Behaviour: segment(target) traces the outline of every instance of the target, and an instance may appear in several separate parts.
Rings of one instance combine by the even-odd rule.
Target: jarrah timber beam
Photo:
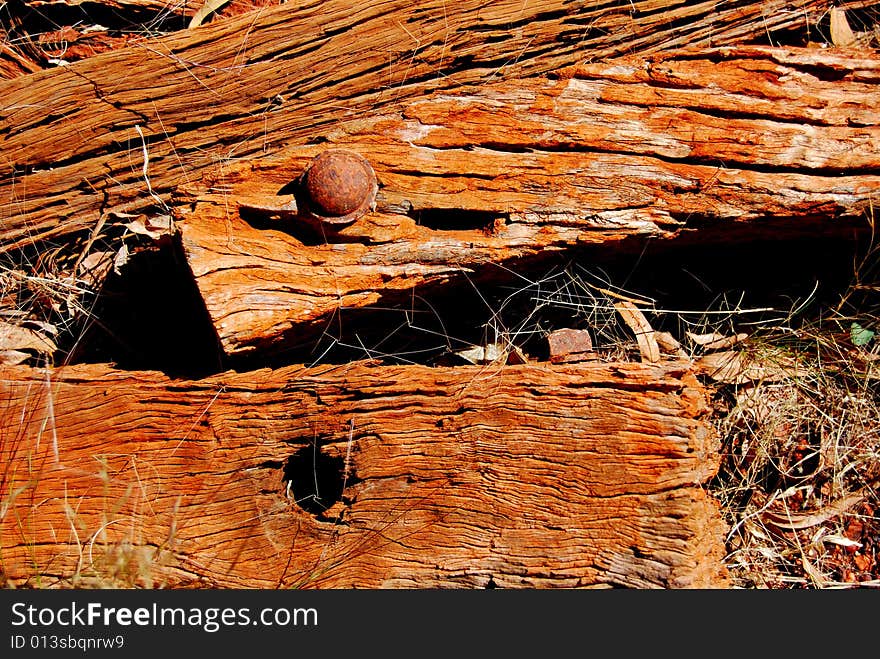
[[[271,154],[290,143],[317,137],[335,123],[435,91],[504,78],[521,79],[584,61],[691,45],[725,45],[765,36],[775,29],[802,27],[806,31],[829,10],[829,0],[743,0],[691,3],[678,0],[610,0],[599,2],[556,0],[529,3],[518,0],[460,0],[452,9],[446,0],[396,0],[352,6],[348,0],[308,0],[267,8],[96,56],[75,63],[0,82],[0,253],[48,239],[61,242],[73,232],[96,231],[119,215],[162,205],[176,186],[191,180],[218,162]],[[863,7],[872,1],[851,0],[842,6]]]
[[[750,47],[713,49],[581,65],[550,77],[487,85],[466,93],[443,93],[412,102],[400,113],[379,114],[339,126],[318,142],[290,147],[276,157],[220,168],[201,183],[182,189],[176,207],[186,257],[227,356],[271,354],[325,327],[337,310],[393,302],[419,286],[441,282],[482,267],[587,244],[615,245],[632,237],[673,238],[687,233],[719,235],[752,224],[751,237],[766,237],[768,219],[805,234],[838,234],[869,225],[864,215],[880,198],[880,61],[831,52]],[[334,147],[357,152],[371,161],[380,185],[374,211],[330,236],[273,210],[286,199],[292,183],[315,156]]]
[[[719,507],[701,488],[718,471],[718,439],[707,423],[707,397],[685,363],[536,365],[446,368],[373,366],[361,362],[338,366],[231,372],[198,381],[172,380],[156,372],[120,371],[101,365],[79,365],[48,371],[18,366],[0,370],[4,420],[0,445],[2,500],[0,575],[14,585],[138,583],[142,585],[267,588],[282,587],[721,587],[727,584]]]

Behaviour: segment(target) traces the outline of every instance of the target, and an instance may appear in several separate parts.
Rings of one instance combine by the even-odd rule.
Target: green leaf
[[[875,337],[875,332],[871,330],[864,328],[856,322],[851,323],[851,338],[855,346],[863,346],[869,343]]]

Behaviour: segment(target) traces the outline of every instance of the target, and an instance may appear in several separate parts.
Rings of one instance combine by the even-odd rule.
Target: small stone
[[[569,329],[560,329],[550,333],[547,338],[551,363],[571,363],[598,359],[594,351],[590,334],[587,330]]]

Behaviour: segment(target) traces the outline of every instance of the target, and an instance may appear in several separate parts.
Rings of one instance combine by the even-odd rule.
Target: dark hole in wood
[[[272,212],[244,207],[239,208],[239,216],[246,222],[254,228],[259,230],[276,229],[286,229],[286,225],[289,220],[289,214],[282,211]]]
[[[344,470],[344,462],[342,458],[329,456],[320,450],[316,441],[308,446],[302,448],[289,458],[284,466],[283,482],[295,504],[305,511],[313,515],[320,515],[341,499],[345,483]]]
[[[447,230],[453,231],[470,230],[491,230],[496,220],[501,219],[506,219],[505,215],[496,212],[472,210],[452,209],[426,209],[418,211],[413,211],[411,214],[418,224],[434,230],[442,231]]]

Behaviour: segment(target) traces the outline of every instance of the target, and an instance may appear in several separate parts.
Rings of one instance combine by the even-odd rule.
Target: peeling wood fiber
[[[449,368],[354,365],[228,373],[200,381],[171,380],[155,372],[123,372],[95,364],[48,371],[16,367],[0,370],[3,418],[22,421],[2,426],[2,573],[14,583],[85,583],[97,572],[172,586],[249,587],[486,587],[583,587],[587,586],[692,587],[725,586],[723,528],[716,503],[701,488],[718,468],[718,440],[706,424],[707,397],[684,363]],[[285,480],[285,465],[302,450],[309,460],[335,460],[343,488],[338,502],[325,512],[308,512],[289,496],[303,483]],[[316,478],[308,471],[292,480]]]
[[[366,115],[429,92],[506,78],[513,80],[545,73],[570,65],[631,53],[647,54],[663,49],[736,43],[778,29],[817,20],[829,8],[827,0],[682,3],[678,0],[523,3],[519,0],[463,0],[450,12],[446,1],[363,3],[355,9],[345,0],[313,0],[267,8],[91,57],[73,64],[0,81],[0,253],[77,231],[90,231],[113,214],[162,205],[175,186],[192,180],[212,165],[272,154],[286,145],[319,137],[337,122]]]
[[[708,235],[726,238],[732,230],[753,238],[773,238],[784,225],[792,235],[809,237],[869,234],[868,214],[880,198],[880,61],[843,53],[758,47],[724,47],[584,64],[547,77],[496,83],[467,91],[442,92],[410,102],[399,110],[340,124],[319,143],[291,146],[272,157],[214,169],[201,181],[181,188],[174,204],[187,260],[227,357],[274,354],[323,330],[340,310],[394,304],[421,286],[437,284],[493,266],[514,268],[518,260],[585,245],[601,245],[611,251],[627,239],[655,240]],[[372,163],[380,184],[375,211],[334,235],[315,235],[290,218],[252,217],[246,206],[262,201],[270,204],[316,155],[331,147],[358,151]]]

